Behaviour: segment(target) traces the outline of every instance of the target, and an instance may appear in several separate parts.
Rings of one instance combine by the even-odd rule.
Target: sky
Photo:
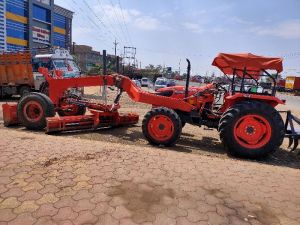
[[[126,45],[136,47],[136,57],[143,67],[150,64],[168,66],[183,73],[186,69],[186,58],[190,58],[192,65],[192,73],[203,75],[219,71],[210,64],[219,52],[233,53],[245,53],[249,52],[260,55],[284,58],[284,75],[295,75],[300,76],[300,0],[294,0],[186,0],[63,0],[55,0],[55,3],[75,12],[73,22],[73,40],[78,44],[90,45],[97,51],[107,50],[109,54],[114,54],[114,39],[118,42],[118,54],[122,54]]]

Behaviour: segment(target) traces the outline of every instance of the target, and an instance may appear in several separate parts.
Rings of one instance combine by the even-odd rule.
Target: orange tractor
[[[217,67],[229,78],[227,84],[212,83],[202,87],[189,87],[190,71],[190,65],[189,61],[187,82],[185,87],[179,86],[160,89],[155,94],[144,91],[138,87],[127,77],[118,74],[92,77],[66,78],[52,77],[46,69],[41,68],[40,71],[48,82],[47,92],[49,97],[42,93],[30,94],[24,97],[15,105],[7,104],[3,106],[5,125],[21,123],[30,129],[46,129],[47,133],[106,127],[122,125],[131,125],[138,122],[138,115],[134,114],[123,115],[118,113],[119,103],[122,93],[126,92],[133,101],[151,104],[152,108],[145,116],[142,123],[142,132],[151,145],[158,145],[171,146],[175,144],[181,135],[182,127],[187,123],[198,126],[205,126],[218,129],[221,140],[228,152],[239,157],[257,158],[266,156],[277,149],[283,142],[284,137],[289,137],[292,143],[295,139],[295,151],[300,136],[294,127],[294,120],[297,124],[300,120],[288,113],[286,125],[275,107],[279,104],[284,104],[283,100],[278,99],[275,95],[276,91],[276,80],[278,75],[282,70],[282,58],[269,58],[247,54],[220,54],[213,60],[213,65]],[[118,93],[112,105],[108,105],[73,95],[67,92],[71,88],[78,88],[87,86],[114,86],[118,88]],[[273,83],[272,87],[262,89],[260,81],[266,78]],[[91,113],[84,116],[86,109]],[[55,116],[55,112],[59,112],[60,117]],[[270,70],[276,71],[271,75]]]

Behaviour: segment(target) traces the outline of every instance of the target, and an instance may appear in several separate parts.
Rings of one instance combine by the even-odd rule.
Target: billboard
[[[32,29],[33,37],[33,41],[37,43],[48,44],[50,44],[50,30],[45,29],[35,26],[34,25]]]

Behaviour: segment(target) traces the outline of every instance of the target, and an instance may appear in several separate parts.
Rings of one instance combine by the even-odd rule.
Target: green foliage
[[[147,66],[143,69],[139,70],[139,73],[142,75],[140,76],[151,78],[149,79],[154,79],[152,78],[162,76],[163,72],[163,67],[160,65],[155,66],[151,64]]]

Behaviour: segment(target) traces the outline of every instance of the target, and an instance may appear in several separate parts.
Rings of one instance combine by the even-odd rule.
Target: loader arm
[[[118,87],[122,90],[125,91],[128,95],[133,101],[143,103],[150,104],[154,106],[166,107],[171,109],[184,111],[185,112],[191,112],[195,107],[192,105],[184,101],[184,99],[178,99],[170,97],[160,96],[153,93],[147,92],[138,87],[132,82],[130,78],[121,75],[117,75],[117,77],[121,79],[121,85]]]
[[[48,70],[45,68],[40,68],[39,71],[42,75],[43,74],[49,85],[49,96],[56,107],[64,96],[65,91],[69,88],[89,87],[94,86],[109,86],[116,87],[123,91],[127,93],[128,95],[133,101],[148,104],[155,106],[160,106],[170,108],[176,110],[180,110],[185,112],[189,112],[193,110],[194,106],[186,102],[182,99],[170,98],[172,97],[159,96],[153,93],[148,92],[144,91],[135,85],[131,80],[131,79],[125,76],[117,74],[96,76],[90,76],[74,78],[54,78],[50,76]]]

